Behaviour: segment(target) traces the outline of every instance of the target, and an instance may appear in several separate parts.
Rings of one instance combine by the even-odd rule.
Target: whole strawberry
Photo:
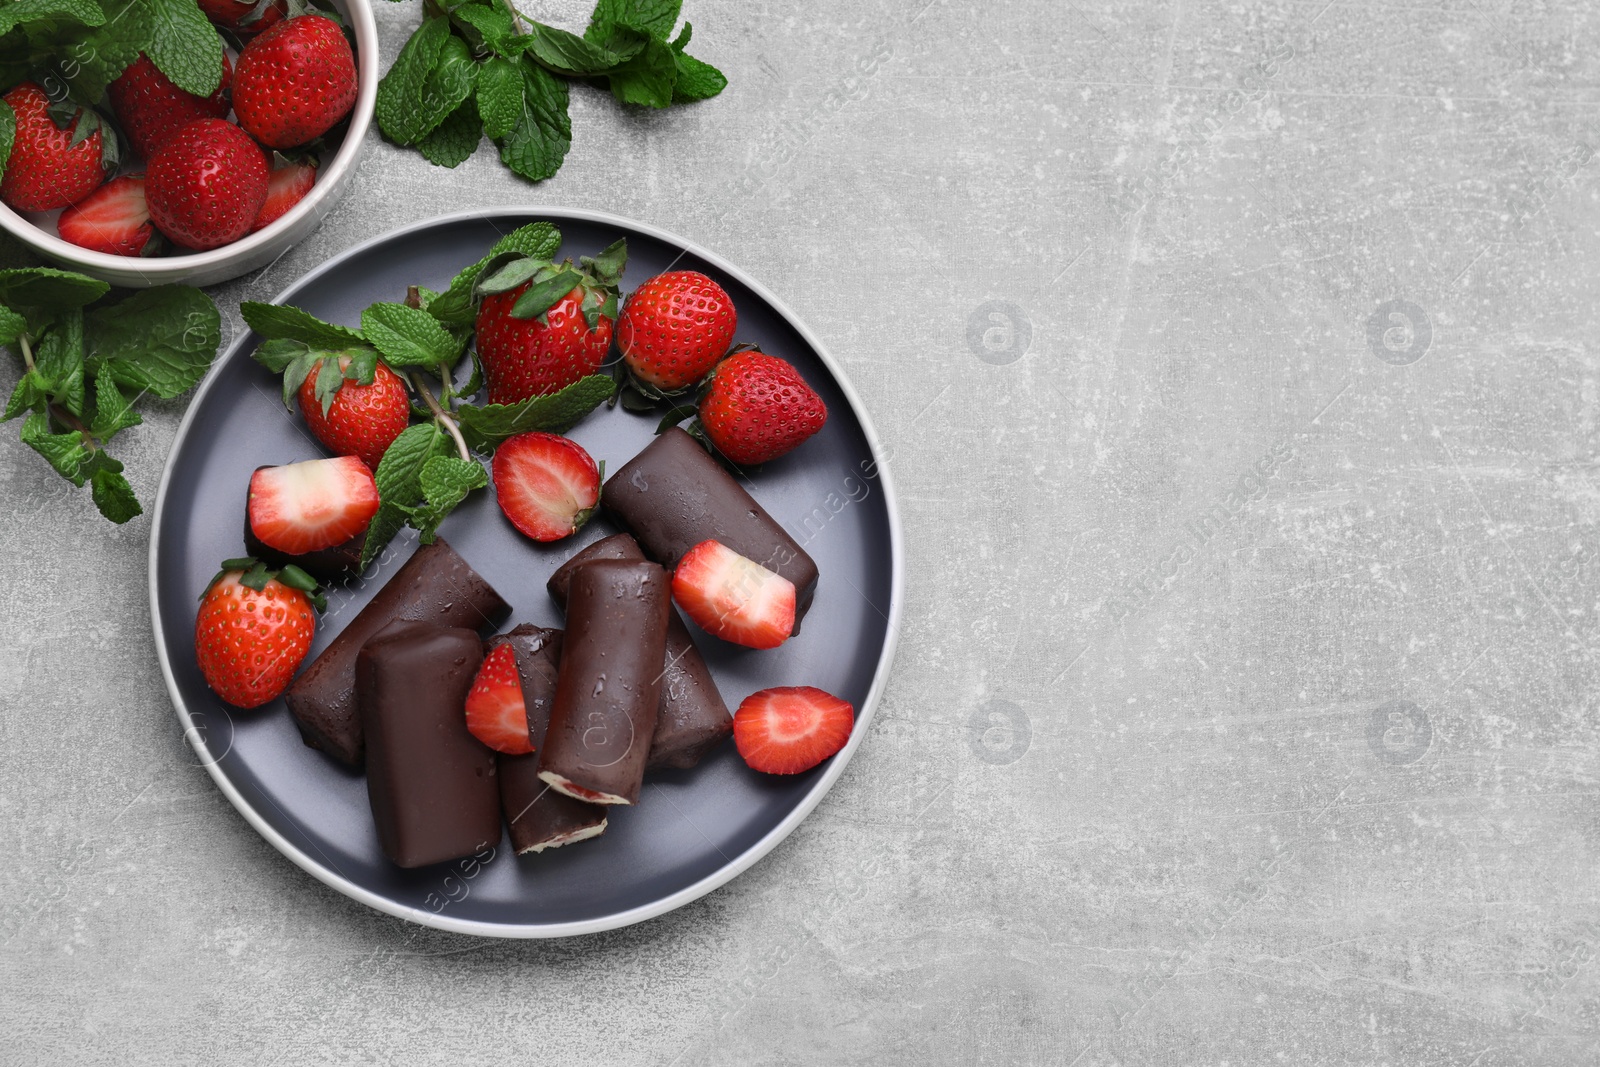
[[[234,82],[234,109],[241,127],[269,148],[284,149],[308,143],[323,134],[350,113],[357,95],[357,74],[352,50],[339,25],[320,15],[302,15],[277,24],[251,40],[239,56]]]
[[[731,462],[742,465],[763,463],[788,453],[821,429],[828,415],[824,403],[789,362],[752,349],[736,352],[718,364],[699,404],[699,424],[706,438]]]
[[[199,7],[215,25],[245,36],[262,32],[282,21],[286,13],[285,0],[199,0]]]
[[[375,471],[384,453],[409,423],[410,405],[406,388],[399,376],[381,362],[377,364],[370,385],[347,379],[340,380],[335,389],[318,392],[320,360],[299,387],[297,397],[302,416],[314,436],[336,454],[357,456]],[[340,357],[341,370],[349,369],[349,357]]]
[[[248,233],[267,197],[269,168],[265,154],[240,128],[220,119],[208,118],[194,121],[167,137],[148,162],[146,193],[150,214],[158,229],[182,247],[204,250],[227,244]]]
[[[143,53],[107,88],[111,102],[135,152],[148,160],[166,137],[191,122],[203,118],[225,118],[230,108],[228,96],[233,67],[224,53],[221,85],[210,97],[202,98],[183,91],[168,79]]]
[[[325,605],[313,579],[294,566],[272,571],[250,558],[228,560],[203,593],[195,625],[194,641],[197,663],[208,686],[228,703],[241,708],[255,708],[281,695],[309,653],[315,631],[315,612]]]
[[[728,351],[737,327],[737,313],[727,293],[707,275],[692,271],[671,271],[648,279],[627,298],[617,325],[617,342],[625,361],[636,380],[663,394],[679,391],[701,380]]]
[[[476,321],[476,348],[483,365],[490,403],[508,404],[555,392],[600,369],[610,348],[617,309],[617,283],[626,263],[626,245],[619,241],[595,258],[583,257],[578,267],[525,257],[515,258],[491,272],[477,285],[484,297]]]
[[[0,186],[0,200],[19,211],[45,211],[65,207],[85,197],[99,187],[116,164],[115,137],[103,132],[100,116],[92,110],[55,105],[37,85],[27,81],[6,92],[3,98],[15,114],[15,138]]]

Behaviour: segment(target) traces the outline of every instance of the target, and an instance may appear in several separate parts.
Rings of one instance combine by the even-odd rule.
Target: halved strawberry
[[[843,748],[853,730],[854,712],[852,705],[816,687],[773,687],[753,694],[743,701],[734,716],[734,737],[739,754],[752,769],[770,774],[795,774],[811,769]]]
[[[770,649],[782,644],[794,630],[796,603],[796,586],[788,579],[739,554],[714,539],[700,543],[683,556],[674,572],[672,586],[674,599],[697,625],[714,636],[751,648]]]
[[[144,252],[155,233],[146,201],[144,175],[132,174],[118,177],[63,211],[58,221],[58,232],[62,239],[83,248],[112,255],[139,256]]]
[[[530,739],[525,704],[512,645],[503,643],[495,647],[483,661],[465,703],[466,724],[473,736],[492,749],[510,755],[522,755],[535,751]]]
[[[528,432],[513,436],[499,446],[492,460],[492,475],[499,506],[517,529],[534,540],[544,542],[557,540],[576,532],[591,516],[599,499],[601,476],[596,463],[578,443],[560,435],[543,432]]]
[[[269,179],[267,198],[251,227],[251,232],[256,232],[272,224],[285,214],[310,192],[316,181],[318,166],[315,159],[293,160],[279,156],[275,160]]]
[[[255,472],[251,480],[248,505],[249,521],[254,535],[265,545],[293,556],[339,545],[365,530],[379,506],[379,495],[372,473],[358,457],[343,456],[264,468]]]

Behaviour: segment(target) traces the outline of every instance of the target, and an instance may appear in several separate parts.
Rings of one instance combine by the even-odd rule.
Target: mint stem
[[[91,451],[98,451],[101,443],[91,432],[89,426],[79,418],[57,403],[51,402],[47,404],[48,415],[59,424],[80,433],[85,447]],[[25,334],[18,337],[18,341],[27,370],[32,373],[36,367],[29,339]]]
[[[419,372],[413,371],[407,375],[413,387],[420,395],[437,422],[452,438],[456,444],[461,460],[472,462],[472,457],[455,419],[451,413],[446,411],[426,386]]]
[[[27,370],[30,372],[34,371],[36,367],[30,345],[29,339],[26,334],[22,334],[18,339]]]

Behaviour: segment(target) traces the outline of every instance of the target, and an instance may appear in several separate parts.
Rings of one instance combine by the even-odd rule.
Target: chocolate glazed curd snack
[[[487,643],[490,648],[502,643],[510,645],[515,656],[531,740],[537,752],[526,755],[496,754],[502,808],[513,846],[518,854],[538,852],[600,835],[607,827],[607,807],[575,799],[559,792],[538,777],[538,750],[543,748],[555,693],[563,631],[525,624]]]
[[[707,540],[714,540],[790,580],[797,590],[796,629],[812,599],[819,572],[814,561],[718,462],[685,431],[675,427],[665,431],[606,481],[601,499],[603,508],[631,532],[647,556],[671,570],[690,549]]]
[[[357,655],[356,683],[366,740],[368,793],[380,843],[389,860],[404,868],[429,865],[476,853],[500,839],[500,805],[494,753],[469,734],[462,709],[482,657],[481,641],[474,630],[405,621],[393,623],[367,642]]]
[[[665,659],[656,727],[647,759],[647,768],[692,768],[711,749],[732,733],[733,718],[712,678],[709,669],[675,607],[669,609]],[[616,534],[588,545],[556,570],[546,585],[553,600],[564,609],[573,570],[596,559],[644,560],[643,554],[630,534]]]
[[[510,607],[442,538],[421,546],[290,687],[285,698],[306,743],[347,764],[359,767],[364,753],[362,722],[356,701],[356,654],[377,632],[396,620],[426,621],[433,625],[477,630],[500,624]]]
[[[553,708],[538,766],[542,780],[569,796],[601,804],[632,804],[637,801],[656,723],[670,607],[670,585],[665,571],[655,563],[600,559],[573,569],[568,589],[567,622]]]

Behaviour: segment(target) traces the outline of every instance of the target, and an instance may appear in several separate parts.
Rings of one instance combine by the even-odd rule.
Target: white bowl
[[[126,288],[142,288],[175,283],[202,286],[223,282],[269,264],[314,230],[331,210],[355,176],[373,114],[379,71],[377,32],[370,0],[333,0],[354,33],[358,94],[344,138],[330,158],[324,157],[313,189],[280,219],[264,229],[217,249],[145,258],[120,256],[86,250],[63,240],[55,233],[55,213],[30,217],[0,203],[0,226],[53,264]]]

